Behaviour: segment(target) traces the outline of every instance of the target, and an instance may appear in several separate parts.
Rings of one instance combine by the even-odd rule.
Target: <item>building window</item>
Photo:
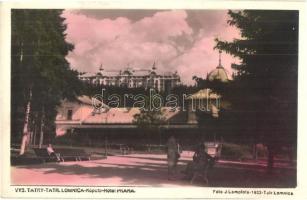
[[[72,120],[72,110],[70,108],[67,112],[67,120]]]

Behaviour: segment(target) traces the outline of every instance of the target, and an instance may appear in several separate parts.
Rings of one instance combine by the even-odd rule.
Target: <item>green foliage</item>
[[[202,89],[209,88],[215,92],[219,94],[224,94],[228,92],[230,88],[230,82],[222,82],[219,80],[211,80],[211,81],[207,79],[199,78],[201,77],[194,76],[193,79],[194,80],[196,81],[196,86],[198,89]]]
[[[274,144],[276,147],[283,143],[291,143],[295,144],[296,140],[297,85],[298,43],[298,11],[273,11],[245,10],[243,11],[229,11],[230,20],[228,21],[229,25],[237,27],[241,32],[241,39],[236,39],[231,42],[216,40],[216,48],[224,51],[240,59],[241,63],[233,64],[232,67],[236,72],[233,80],[230,84],[229,89],[223,93],[223,96],[231,101],[236,112],[234,116],[237,120],[237,125],[241,126],[247,137],[254,138],[268,144]]]
[[[81,84],[77,77],[77,72],[70,69],[69,64],[65,58],[69,51],[73,50],[73,45],[65,41],[65,33],[66,27],[63,16],[61,17],[62,10],[47,10],[17,9],[12,11],[12,40],[11,44],[12,48],[11,54],[12,66],[12,77],[11,81],[12,85],[12,138],[17,138],[21,131],[23,125],[26,102],[29,100],[29,92],[32,91],[30,121],[32,125],[32,130],[40,125],[42,117],[45,119],[44,126],[45,131],[49,133],[54,132],[54,121],[56,114],[55,108],[59,103],[61,99],[66,98],[72,99],[79,94]]]
[[[139,114],[135,114],[134,117],[133,123],[141,130],[142,130],[145,136],[145,142],[149,144],[150,143],[159,137],[159,144],[161,144],[161,135],[160,126],[166,123],[166,120],[161,109],[159,110],[153,110],[147,109],[149,110],[142,109],[140,113]]]
[[[142,111],[138,114],[135,114],[133,123],[137,125],[140,128],[150,130],[159,128],[159,126],[165,123],[165,118],[161,110],[140,110]]]
[[[224,143],[222,148],[221,157],[224,159],[231,159],[238,160],[247,159],[251,159],[252,157],[251,150],[248,146],[244,145],[240,145],[231,143]]]

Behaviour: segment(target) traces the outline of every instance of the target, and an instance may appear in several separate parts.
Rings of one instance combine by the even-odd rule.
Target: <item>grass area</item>
[[[222,147],[221,156],[222,159],[237,160],[252,159],[253,155],[252,154],[251,148],[247,145],[241,145],[230,143],[224,143]]]

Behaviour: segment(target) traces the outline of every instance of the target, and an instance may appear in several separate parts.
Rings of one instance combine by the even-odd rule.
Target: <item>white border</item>
[[[234,1],[228,0],[224,1],[184,0],[136,0],[132,1],[116,0],[108,1],[104,0],[96,1],[60,1],[27,1],[19,2],[15,1],[9,2],[0,2],[0,81],[1,79],[0,96],[0,118],[1,156],[1,196],[8,197],[23,198],[27,197],[52,198],[115,198],[179,198],[234,198],[269,199],[273,198],[284,199],[301,199],[307,196],[305,189],[307,187],[306,164],[307,164],[305,155],[306,149],[304,142],[307,142],[307,123],[304,123],[306,118],[307,99],[306,80],[304,76],[307,75],[306,58],[307,53],[306,48],[306,38],[307,32],[306,27],[306,3],[302,1],[283,2],[279,1]],[[298,143],[297,188],[293,189],[271,189],[275,191],[293,191],[295,196],[267,196],[259,195],[255,196],[249,195],[233,195],[229,196],[219,195],[212,195],[213,188],[187,188],[183,189],[171,188],[136,188],[137,193],[129,194],[88,194],[84,193],[66,194],[62,193],[59,195],[55,193],[14,193],[14,187],[10,186],[10,123],[10,30],[10,8],[29,8],[86,9],[183,9],[256,9],[299,10],[300,14],[299,29],[299,70],[298,109]],[[243,188],[245,190],[255,190]]]

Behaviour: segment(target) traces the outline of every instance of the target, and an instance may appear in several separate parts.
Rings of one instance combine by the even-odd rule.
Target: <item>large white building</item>
[[[135,88],[142,87],[147,89],[149,88],[153,88],[159,91],[168,91],[172,88],[180,84],[180,78],[177,72],[171,73],[164,73],[162,74],[157,72],[157,69],[154,63],[151,69],[135,69],[128,67],[123,70],[116,71],[112,71],[104,70],[102,66],[99,69],[99,73],[83,73],[79,75],[79,79],[83,81],[87,82],[91,84],[109,86],[122,86],[130,88]]]

